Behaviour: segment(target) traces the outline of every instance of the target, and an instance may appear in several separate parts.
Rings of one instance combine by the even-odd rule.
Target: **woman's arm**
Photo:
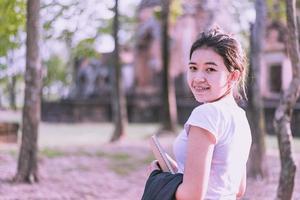
[[[240,183],[239,190],[236,196],[238,200],[239,199],[242,198],[244,196],[246,189],[246,167],[245,170],[243,172],[242,178]]]
[[[191,126],[188,135],[187,156],[185,165],[185,169],[182,184],[178,188],[176,194],[176,200],[188,200],[203,199],[206,193],[210,171],[211,163],[215,141],[214,136],[208,131],[199,127]]]

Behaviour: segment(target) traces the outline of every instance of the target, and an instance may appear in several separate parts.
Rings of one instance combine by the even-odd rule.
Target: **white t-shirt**
[[[245,170],[251,144],[251,133],[247,118],[244,110],[239,107],[232,96],[228,96],[216,102],[202,104],[194,109],[186,123],[185,123],[183,131],[177,136],[173,146],[174,154],[178,163],[179,173],[184,173],[184,169],[186,157],[188,135],[187,134],[191,125],[203,128],[209,131],[215,137],[216,141],[213,153],[208,185],[208,189],[206,194],[205,199],[231,200],[236,198],[236,197],[244,170]],[[193,153],[197,156],[197,151]]]

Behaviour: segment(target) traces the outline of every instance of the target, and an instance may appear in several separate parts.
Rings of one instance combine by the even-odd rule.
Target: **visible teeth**
[[[209,89],[209,87],[194,87],[195,90],[205,90]]]

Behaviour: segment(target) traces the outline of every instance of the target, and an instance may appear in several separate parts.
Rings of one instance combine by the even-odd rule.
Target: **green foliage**
[[[44,66],[47,68],[47,76],[43,79],[44,86],[48,86],[52,84],[57,81],[59,81],[65,84],[67,83],[66,76],[67,73],[66,68],[66,64],[59,56],[55,55],[53,55],[50,59],[46,61]]]
[[[0,63],[0,70],[6,69],[6,65]]]
[[[154,13],[153,13],[155,18],[159,20],[161,20],[162,10],[161,6],[156,6],[154,9]]]
[[[97,31],[97,35],[104,34],[108,34],[112,35],[113,25],[113,19],[109,19],[107,20],[102,22],[102,26],[99,26]]]
[[[121,152],[117,153],[109,154],[109,158],[113,159],[111,160],[120,161],[126,161],[130,159],[131,157],[128,153],[124,153]]]
[[[126,176],[133,172],[137,170],[137,168],[136,163],[132,162],[111,162],[113,163],[109,163],[109,168],[117,174],[121,176]]]
[[[98,57],[99,55],[99,53],[95,50],[94,46],[95,38],[86,38],[88,39],[81,40],[78,44],[73,50],[73,53],[74,57],[80,58],[82,57],[87,58]]]
[[[142,161],[141,159],[141,163],[144,164],[149,165],[152,161],[156,159],[152,152],[146,156]]]
[[[281,1],[267,0],[266,3],[267,3],[268,17],[269,19],[277,21],[282,21],[284,22],[286,17],[285,8],[285,1]],[[298,0],[297,0],[298,2],[300,1]]]
[[[119,175],[124,176],[128,175],[132,172],[137,170],[137,168],[141,166],[141,161],[135,157],[127,153],[120,152],[116,152],[116,153],[107,154],[109,155],[106,157],[110,159],[109,166],[110,169]]]
[[[20,29],[24,28],[26,19],[25,13],[26,9],[26,5],[25,0],[0,0],[0,11],[1,15],[0,20],[0,57],[2,56],[6,56],[8,50],[16,48],[20,45],[16,38]]]
[[[183,11],[182,10],[181,4],[181,0],[170,0],[170,15],[169,17],[170,23],[175,23],[177,19],[177,17],[181,15]],[[159,21],[161,18],[161,14],[162,10],[161,6],[158,6],[154,8],[154,13],[155,19],[156,17]]]
[[[171,23],[175,23],[178,16],[182,15],[183,11],[182,12],[181,0],[172,0],[170,7],[170,19]]]
[[[66,153],[62,151],[54,149],[46,148],[45,148],[41,150],[40,153],[40,154],[49,158],[54,158],[59,157],[66,156]]]

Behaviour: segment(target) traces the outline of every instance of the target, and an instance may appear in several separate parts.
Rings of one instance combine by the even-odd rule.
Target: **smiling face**
[[[188,84],[194,96],[198,102],[212,102],[217,100],[221,98],[227,94],[231,92],[230,86],[232,78],[231,74],[228,70],[225,65],[222,57],[210,48],[201,48],[194,51],[191,57],[188,67],[188,71],[187,76]]]

